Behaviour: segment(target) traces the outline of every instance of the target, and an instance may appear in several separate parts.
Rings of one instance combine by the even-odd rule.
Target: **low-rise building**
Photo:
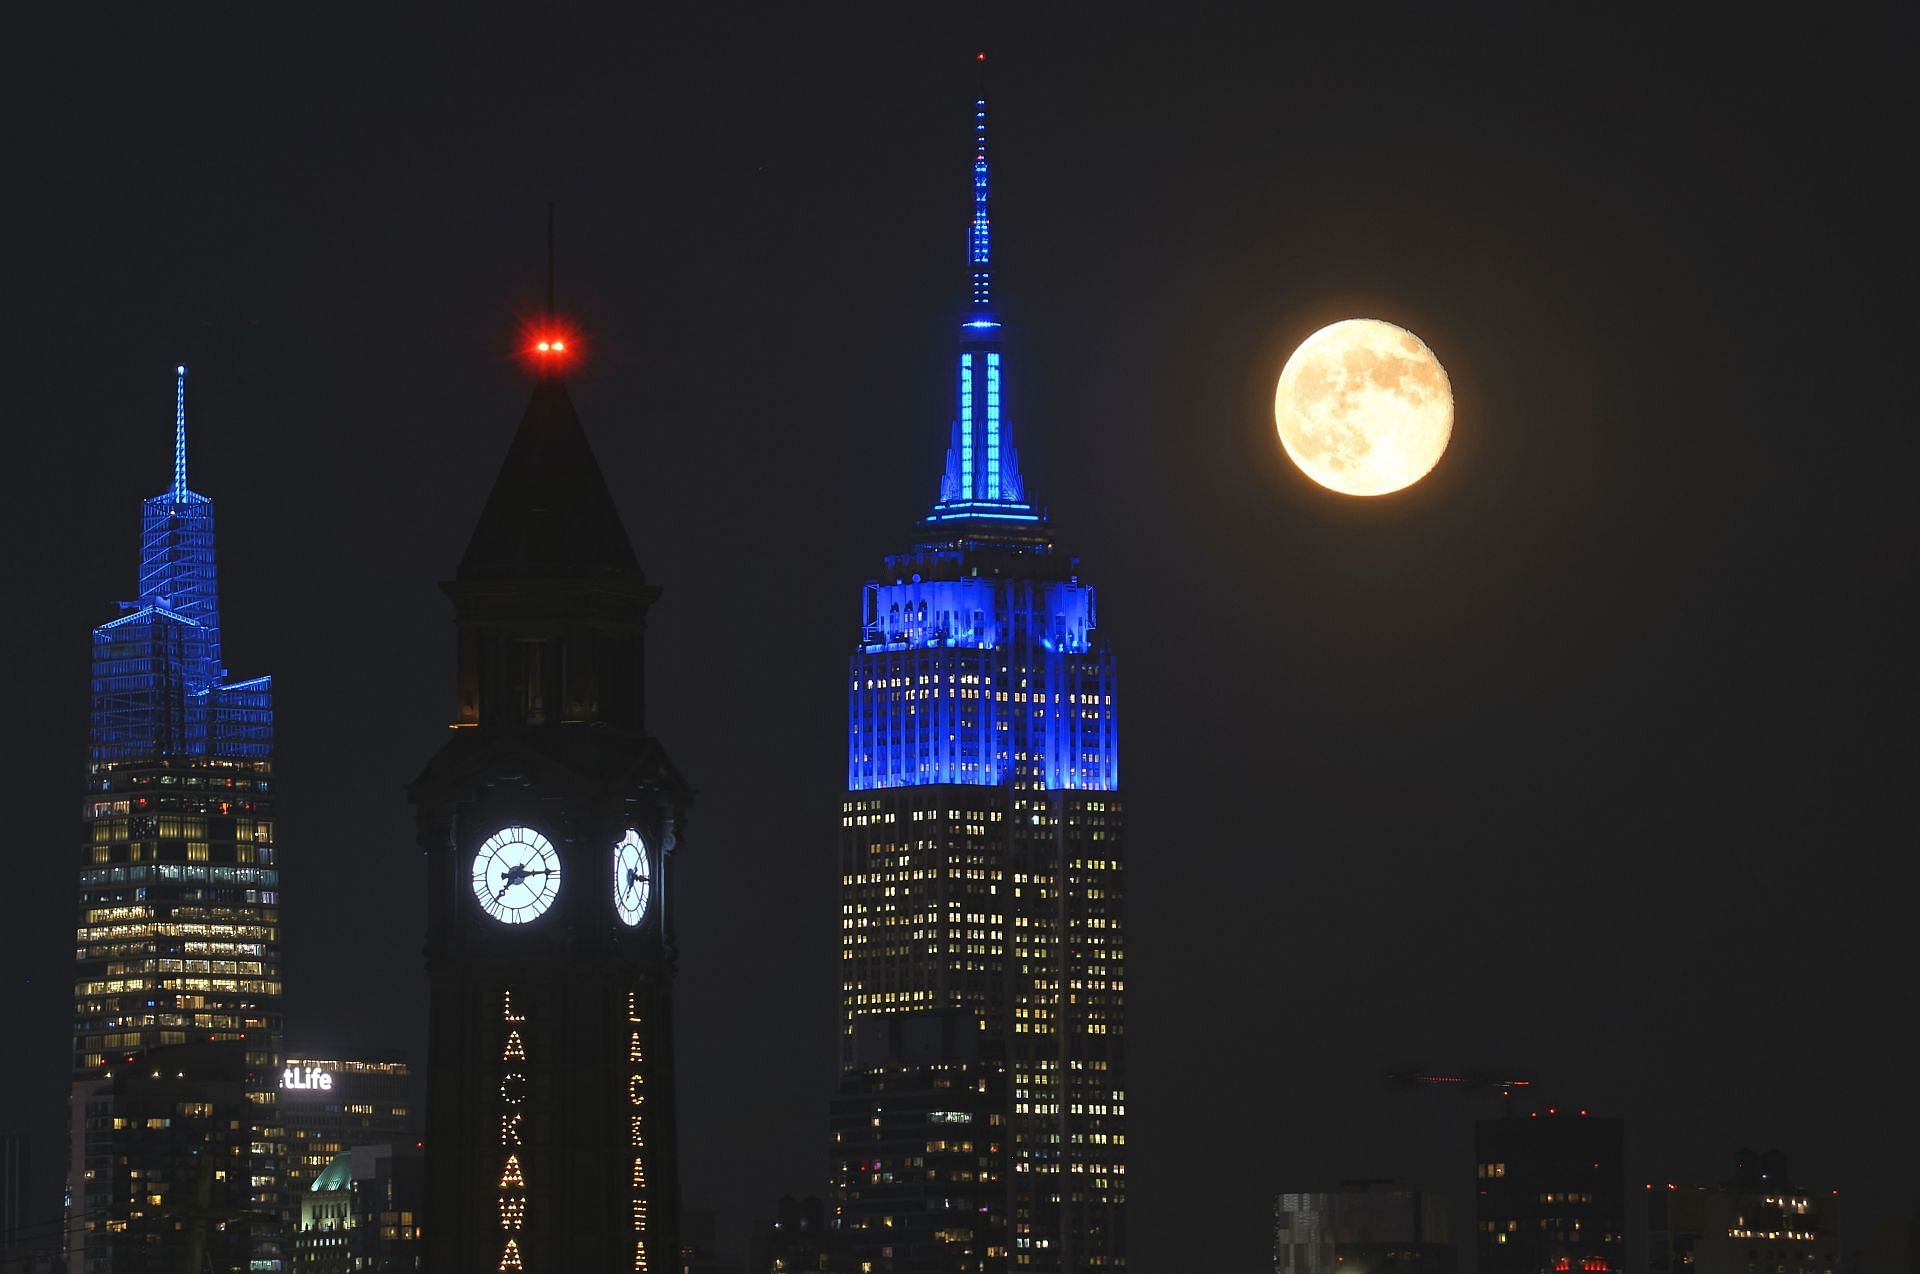
[[[293,1247],[295,1274],[414,1274],[421,1266],[422,1155],[417,1147],[382,1145],[356,1146],[342,1151],[301,1192]]]
[[[1717,1186],[1649,1182],[1646,1191],[1650,1274],[1836,1274],[1841,1260],[1839,1199],[1837,1190],[1808,1190],[1793,1185],[1783,1153],[1741,1150],[1732,1182]]]
[[[1624,1175],[1624,1121],[1594,1116],[1585,1109],[1551,1108],[1478,1121],[1474,1133],[1478,1274],[1614,1274],[1625,1266],[1626,1195]]]
[[[1448,1207],[1443,1197],[1390,1180],[1343,1181],[1337,1189],[1325,1192],[1280,1194],[1275,1203],[1274,1274],[1454,1274],[1457,1264]]]

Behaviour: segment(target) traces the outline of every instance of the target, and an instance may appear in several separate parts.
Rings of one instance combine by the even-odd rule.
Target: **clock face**
[[[629,829],[614,848],[614,900],[618,917],[629,926],[638,925],[647,910],[651,892],[650,865],[644,842],[636,830]]]
[[[473,861],[472,878],[474,892],[485,912],[495,919],[510,925],[530,922],[548,909],[556,898],[560,882],[560,862],[552,843],[538,831],[524,827],[507,827],[495,833],[482,844]]]

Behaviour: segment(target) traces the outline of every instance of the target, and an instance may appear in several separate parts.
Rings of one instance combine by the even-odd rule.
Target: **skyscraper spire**
[[[987,107],[984,78],[984,52],[975,56],[982,69],[980,88],[975,102],[974,125],[975,152],[973,166],[973,189],[974,213],[968,236],[968,250],[971,290],[971,311],[966,326],[971,329],[998,327],[991,314],[991,237],[989,211],[990,173],[987,149]]]
[[[176,428],[174,470],[172,497],[176,503],[184,503],[187,497],[186,424],[184,393],[186,368],[179,364],[176,368],[176,399],[175,422]]]
[[[988,104],[984,89],[984,52],[976,55],[983,77],[973,111],[972,214],[967,237],[969,296],[961,335],[955,415],[940,496],[927,521],[933,525],[967,520],[1000,523],[1038,523],[1044,517],[1026,498],[1009,421],[1003,410],[1003,360],[1000,323],[995,314],[992,289],[991,219],[989,209],[991,178],[987,144]]]
[[[188,675],[210,682],[222,678],[213,502],[187,486],[185,389],[186,367],[176,365],[174,464],[169,488],[143,502],[139,580],[139,605],[160,607],[195,624],[191,644],[197,643],[191,659],[198,669]]]

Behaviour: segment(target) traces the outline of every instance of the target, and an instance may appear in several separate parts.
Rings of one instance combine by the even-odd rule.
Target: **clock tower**
[[[611,1272],[669,1274],[678,1269],[676,1156],[670,990],[674,964],[670,863],[690,792],[644,724],[644,624],[654,599],[559,373],[564,343],[541,342],[542,373],[453,580],[442,586],[454,603],[458,651],[456,705],[449,739],[409,788],[428,865],[427,963],[430,986],[425,1235],[428,1274]]]

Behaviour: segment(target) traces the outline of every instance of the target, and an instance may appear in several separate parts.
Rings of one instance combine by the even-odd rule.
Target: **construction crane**
[[[1479,1066],[1457,1067],[1433,1067],[1421,1065],[1407,1065],[1388,1069],[1384,1078],[1390,1088],[1407,1091],[1456,1091],[1469,1098],[1487,1094],[1498,1094],[1509,1111],[1515,1095],[1533,1086],[1534,1080],[1517,1068]]]

